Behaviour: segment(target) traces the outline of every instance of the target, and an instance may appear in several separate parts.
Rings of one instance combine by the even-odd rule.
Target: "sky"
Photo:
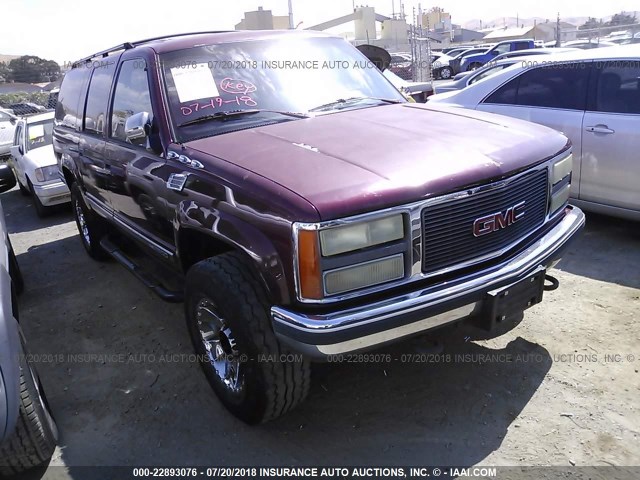
[[[102,2],[87,0],[2,0],[3,27],[0,31],[0,54],[11,55],[31,54],[62,63],[69,62],[124,42],[182,32],[232,29],[243,18],[243,12],[254,10],[259,6],[272,10],[274,15],[288,15],[288,0],[110,0]],[[441,0],[437,3],[422,3],[424,9],[437,5],[450,12],[454,23],[463,23],[477,18],[487,21],[506,16],[555,18],[559,10],[561,16],[608,16],[621,11],[637,10],[637,0],[609,0],[605,1],[559,0],[461,0],[449,1]],[[303,22],[303,28],[350,13],[354,4],[353,0],[293,0],[294,23]],[[400,0],[359,0],[355,4],[372,6],[383,15],[391,14],[393,6],[399,11]],[[419,1],[405,0],[405,13],[410,14],[413,7],[418,7]]]

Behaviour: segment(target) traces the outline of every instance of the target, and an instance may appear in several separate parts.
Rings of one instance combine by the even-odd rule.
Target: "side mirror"
[[[490,53],[492,56],[496,56],[498,55],[498,51],[494,50],[490,51]]]
[[[19,145],[18,147],[18,151],[20,155],[24,155],[24,149],[22,145]]]
[[[147,112],[139,112],[129,117],[125,123],[125,137],[128,142],[139,145],[145,141],[149,133],[151,124],[150,119],[150,114]]]
[[[7,164],[0,164],[0,193],[2,193],[12,189],[16,184],[16,179],[12,170]]]

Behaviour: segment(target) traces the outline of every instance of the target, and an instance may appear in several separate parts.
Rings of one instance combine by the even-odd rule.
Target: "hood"
[[[188,154],[201,160],[207,169],[207,156],[214,156],[262,176],[299,195],[314,205],[323,221],[417,201],[505,177],[551,157],[567,146],[567,138],[548,128],[516,119],[463,109],[405,103],[335,113],[196,140],[187,143]]]
[[[36,168],[40,168],[57,164],[57,160],[54,153],[53,145],[49,144],[41,147],[31,149],[27,152],[25,156],[30,163]]]

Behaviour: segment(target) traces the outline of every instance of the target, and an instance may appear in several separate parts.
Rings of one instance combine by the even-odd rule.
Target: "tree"
[[[8,67],[11,72],[10,79],[15,82],[32,83],[39,83],[55,81],[60,77],[60,66],[54,61],[50,60],[46,60],[36,56],[29,56],[27,55],[10,61]]]
[[[597,19],[593,17],[589,17],[587,21],[582,25],[578,27],[581,30],[586,30],[600,28],[598,27],[602,26],[602,21]]]
[[[3,62],[0,62],[0,83],[3,83],[8,81],[10,77],[10,73],[11,73],[7,64]]]
[[[624,12],[620,12],[622,13],[616,14],[612,17],[610,21],[605,24],[607,26],[614,26],[631,25],[636,23],[637,19],[635,13],[632,15],[625,14]]]

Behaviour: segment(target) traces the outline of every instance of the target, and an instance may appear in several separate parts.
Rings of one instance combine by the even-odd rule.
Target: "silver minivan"
[[[524,57],[517,63],[462,90],[431,96],[429,102],[448,104],[511,116],[552,127],[568,136],[573,144],[573,177],[571,187],[572,203],[584,209],[625,218],[640,220],[640,44],[635,44],[537,57]]]

